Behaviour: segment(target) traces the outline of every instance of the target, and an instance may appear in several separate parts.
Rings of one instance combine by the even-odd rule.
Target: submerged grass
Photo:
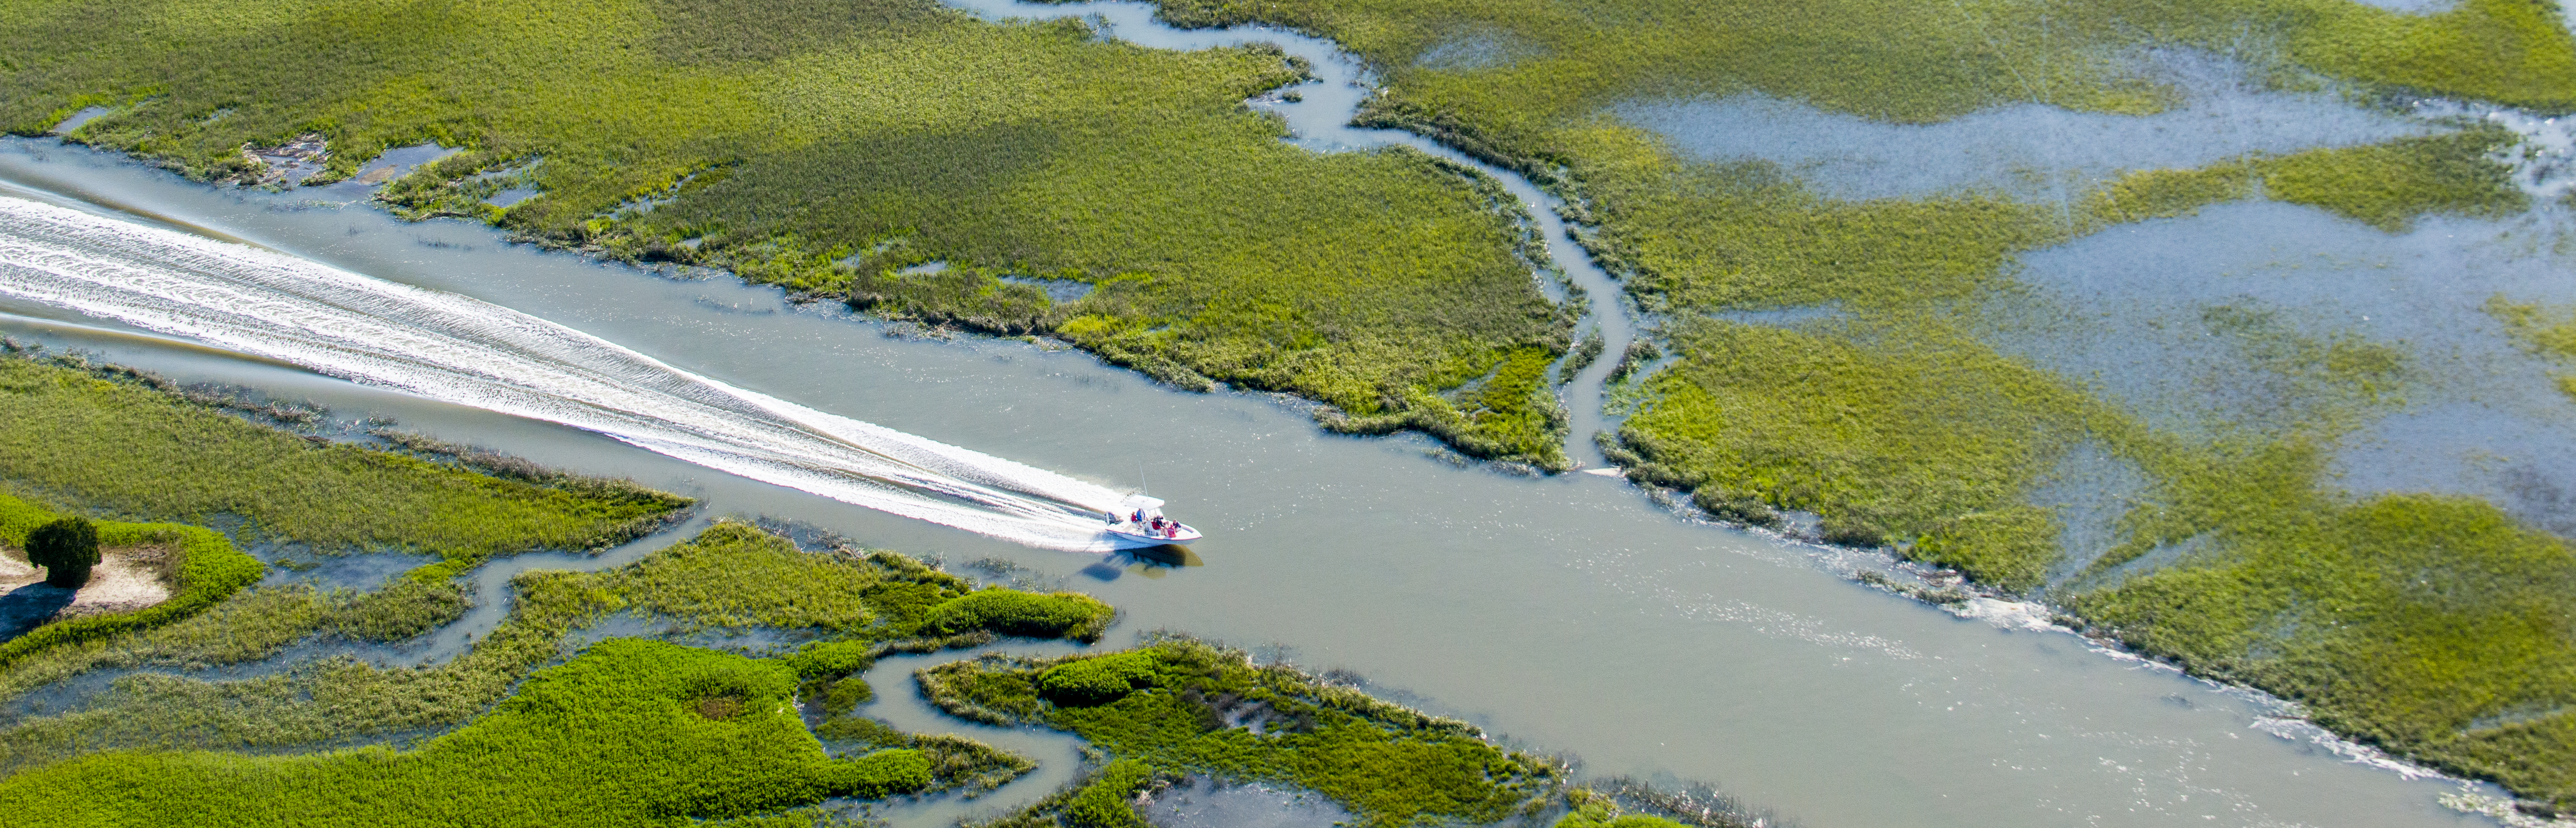
[[[528,237],[630,259],[689,261],[884,313],[1005,333],[1054,335],[1184,388],[1220,382],[1307,395],[1357,417],[1411,415],[1460,424],[1461,448],[1557,466],[1556,440],[1529,440],[1537,400],[1513,398],[1499,423],[1449,410],[1442,393],[1533,348],[1563,353],[1569,321],[1539,293],[1520,254],[1519,208],[1471,171],[1407,149],[1322,155],[1281,143],[1282,126],[1243,107],[1246,96],[1301,78],[1303,70],[1269,46],[1173,53],[1100,39],[1081,22],[988,24],[926,0],[772,4],[735,0],[559,0],[408,5],[362,0],[297,0],[250,17],[211,0],[165,0],[147,5],[45,0],[0,11],[0,127],[36,135],[60,120],[54,111],[104,101],[120,108],[76,130],[75,139],[161,158],[204,178],[240,177],[257,171],[241,148],[310,133],[330,141],[322,181],[347,177],[384,148],[428,140],[468,149],[387,186],[382,196],[404,215],[485,217]],[[1079,280],[1095,287],[1082,299],[1061,303],[1004,276]],[[543,191],[503,209],[482,200],[505,185]],[[934,274],[905,268],[933,260],[952,265]]]
[[[2576,307],[2554,311],[2535,303],[2514,303],[2500,295],[2490,298],[2485,305],[2486,312],[2503,324],[2511,335],[2526,349],[2561,366],[2576,369]],[[2554,384],[2572,400],[2576,400],[2576,370],[2553,375]]]
[[[2407,231],[2421,215],[2440,214],[2493,218],[2518,213],[2530,207],[2528,196],[2512,184],[2508,169],[2490,158],[2520,138],[2499,126],[2487,125],[2457,133],[2395,140],[2384,144],[2310,150],[2283,156],[2259,156],[2194,170],[2151,170],[2128,174],[2092,197],[2085,209],[2106,224],[2183,215],[2212,204],[2258,197],[2319,207],[2392,233]]]

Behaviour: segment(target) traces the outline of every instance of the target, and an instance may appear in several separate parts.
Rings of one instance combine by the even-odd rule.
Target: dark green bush
[[[846,716],[858,706],[874,700],[873,689],[862,677],[853,675],[839,678],[826,677],[807,680],[800,687],[799,692],[808,705],[819,705],[827,717]]]
[[[60,587],[77,588],[89,582],[92,569],[100,560],[98,533],[95,526],[83,517],[73,516],[56,519],[28,533],[25,549],[29,564],[47,569],[46,583]]]

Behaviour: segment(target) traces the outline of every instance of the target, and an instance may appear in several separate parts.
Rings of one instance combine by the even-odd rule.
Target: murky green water
[[[710,471],[580,431],[394,395],[259,361],[61,324],[114,328],[41,306],[12,306],[0,329],[194,380],[223,380],[326,401],[342,419],[383,411],[418,429],[590,473],[622,475],[705,498],[710,514],[741,512],[801,520],[879,545],[959,562],[998,557],[1116,604],[1127,612],[1110,645],[1155,628],[1177,628],[1247,646],[1284,645],[1306,666],[1357,670],[1386,691],[1468,719],[1530,747],[1578,755],[1587,771],[1708,780],[1811,826],[2451,825],[2483,821],[2442,809],[2434,799],[2457,786],[2349,761],[2274,718],[2272,703],[2099,652],[2073,636],[1968,619],[1852,583],[1847,572],[1885,560],[1806,547],[1682,518],[1621,481],[1578,474],[1539,480],[1453,466],[1426,454],[1426,440],[1342,438],[1319,433],[1297,405],[1261,395],[1170,392],[1084,356],[1012,342],[925,340],[829,307],[799,307],[725,279],[686,281],[505,244],[489,229],[449,221],[405,226],[363,205],[351,185],[273,194],[209,190],[149,169],[41,141],[0,142],[0,180],[91,203],[120,205],[388,280],[465,294],[562,323],[739,387],[1119,488],[1146,483],[1182,518],[1210,531],[1190,566],[1164,567],[1086,554],[1037,551]],[[891,809],[899,824],[937,824],[958,812],[952,802]],[[998,805],[1041,794],[1042,781],[1016,784],[985,800]],[[876,675],[881,693],[904,687]]]

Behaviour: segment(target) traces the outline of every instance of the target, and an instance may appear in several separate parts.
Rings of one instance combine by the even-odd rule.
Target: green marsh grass
[[[461,586],[399,577],[372,591],[319,590],[306,583],[248,588],[195,614],[150,629],[130,628],[116,635],[90,635],[8,660],[0,670],[0,698],[14,697],[36,687],[92,670],[154,666],[192,669],[260,661],[317,634],[332,634],[352,641],[401,642],[462,617],[469,603]]]
[[[2439,768],[2498,781],[2524,797],[2576,805],[2576,746],[2564,708],[2576,695],[2576,654],[2559,629],[2576,607],[2576,552],[2565,540],[2520,526],[2494,505],[2473,498],[2388,494],[2359,500],[2320,494],[2311,475],[2273,473],[2283,462],[2257,456],[2209,469],[2185,485],[2173,485],[2158,512],[2132,517],[2137,545],[2198,539],[2201,547],[2176,565],[2130,577],[2115,586],[2066,595],[2063,603],[2100,631],[2201,673],[2245,682],[2302,703],[2319,724]],[[2289,449],[2289,464],[2320,465],[2313,450]]]
[[[250,17],[211,0],[166,0],[142,6],[81,0],[42,0],[0,11],[0,127],[35,135],[59,120],[53,111],[106,101],[122,108],[76,132],[75,139],[158,158],[205,179],[249,173],[239,147],[315,132],[331,142],[323,181],[349,176],[384,148],[429,140],[468,150],[387,185],[382,197],[401,215],[481,217],[527,237],[618,258],[687,261],[885,314],[1004,333],[1053,335],[1184,388],[1219,382],[1306,395],[1359,417],[1421,413],[1472,438],[1462,449],[1554,463],[1528,435],[1537,398],[1481,401],[1512,407],[1496,419],[1443,410],[1448,383],[1483,375],[1529,348],[1564,352],[1569,321],[1537,291],[1521,253],[1518,208],[1469,171],[1407,149],[1325,155],[1282,143],[1282,126],[1241,103],[1304,72],[1272,47],[1173,53],[1102,40],[1080,22],[991,24],[924,0],[770,4],[738,0],[483,0],[428,6],[361,0],[297,0]],[[1087,297],[1061,304],[1002,275],[1073,279],[1095,286]],[[501,209],[482,201],[503,186],[533,186],[543,194]],[[953,265],[937,275],[899,272],[930,260]]]
[[[1816,512],[1846,542],[1873,547],[1933,534],[1937,541],[1918,545],[1926,559],[1970,569],[2011,589],[2029,589],[2056,554],[2053,531],[2037,548],[2030,544],[2033,521],[1969,516],[2012,512],[2020,495],[2100,418],[2088,398],[2048,374],[1993,354],[1926,314],[1878,321],[1848,321],[1795,330],[1714,320],[1692,323],[1674,335],[1686,359],[1646,381],[1654,401],[1624,424],[1621,437],[1643,461],[1630,469],[1637,480],[1702,491],[1712,502],[1747,501],[1738,511],[1757,515],[1756,505]]]
[[[821,639],[778,661],[789,675],[807,680],[843,678],[860,670],[884,648],[925,635],[920,618],[965,598],[1006,591],[970,592],[962,581],[890,552],[859,556],[800,552],[790,541],[743,524],[726,522],[625,566],[595,573],[535,570],[514,578],[508,618],[454,659],[439,664],[386,668],[346,658],[302,663],[275,675],[215,683],[156,672],[124,676],[75,711],[24,719],[0,732],[0,769],[19,769],[105,749],[285,749],[353,740],[370,741],[456,727],[499,702],[530,672],[563,656],[566,637],[618,611],[667,622],[678,631],[768,628]],[[255,661],[320,631],[364,640],[373,630],[411,631],[424,616],[400,590],[428,588],[398,584],[371,593],[338,597],[295,586],[250,590],[187,621],[151,631],[48,652],[49,657],[0,666],[0,690],[9,696],[92,669],[150,665],[194,666]],[[932,641],[989,641],[995,633],[1032,628],[1025,618],[1088,617],[1099,602],[1070,594],[1030,597],[1023,612],[986,611],[991,628],[940,627]]]
[[[559,666],[536,672],[507,699],[471,724],[410,749],[365,748],[302,756],[262,756],[210,751],[107,752],[20,772],[0,782],[0,807],[29,824],[64,826],[374,825],[685,826],[702,819],[755,815],[840,797],[878,798],[931,786],[931,764],[918,750],[890,749],[847,760],[829,757],[788,703],[794,677],[783,664],[653,641],[612,638]],[[731,712],[712,719],[705,712],[720,707]],[[731,705],[706,705],[713,693]]]
[[[969,593],[945,601],[928,611],[918,623],[917,632],[923,635],[953,635],[979,629],[1005,635],[1041,638],[1066,638],[1087,642],[1097,641],[1115,617],[1115,609],[1082,593],[1064,592],[1042,595],[1004,588],[992,588]]]

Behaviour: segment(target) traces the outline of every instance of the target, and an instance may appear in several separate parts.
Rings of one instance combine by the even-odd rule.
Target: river
[[[347,382],[277,361],[228,353],[34,301],[0,302],[0,330],[194,381],[223,381],[326,402],[341,421],[381,412],[412,428],[588,473],[618,475],[706,499],[705,515],[752,514],[799,521],[953,565],[993,558],[1022,568],[1021,577],[1091,592],[1126,612],[1108,646],[1157,628],[1179,629],[1367,676],[1381,694],[1473,721],[1521,746],[1580,757],[1584,772],[1707,781],[1808,826],[2415,826],[2483,823],[2436,802],[2461,784],[2357,760],[2257,695],[2196,681],[2014,618],[1971,619],[1855,583],[1850,573],[1887,562],[1708,524],[1662,506],[1623,481],[1580,474],[1534,479],[1453,464],[1422,437],[1354,438],[1321,433],[1300,404],[1265,394],[1173,392],[1085,355],[1011,341],[939,338],[707,274],[653,273],[505,243],[492,229],[458,222],[402,223],[367,205],[357,184],[273,193],[205,188],[140,164],[46,141],[0,140],[0,192],[209,238],[232,239],[390,283],[458,294],[604,340],[711,383],[1065,475],[1111,491],[1146,486],[1211,535],[1182,566],[1033,547],[697,465],[594,431]],[[490,596],[502,573],[529,565],[605,565],[633,553],[593,561],[553,554],[494,564],[476,578]],[[959,806],[936,802],[887,809],[898,825],[940,825]],[[991,794],[987,806],[1027,800],[1057,775]],[[902,692],[900,676],[878,675],[880,692]],[[16,220],[0,219],[0,237],[27,232]],[[1617,294],[1589,287],[1597,309]]]

